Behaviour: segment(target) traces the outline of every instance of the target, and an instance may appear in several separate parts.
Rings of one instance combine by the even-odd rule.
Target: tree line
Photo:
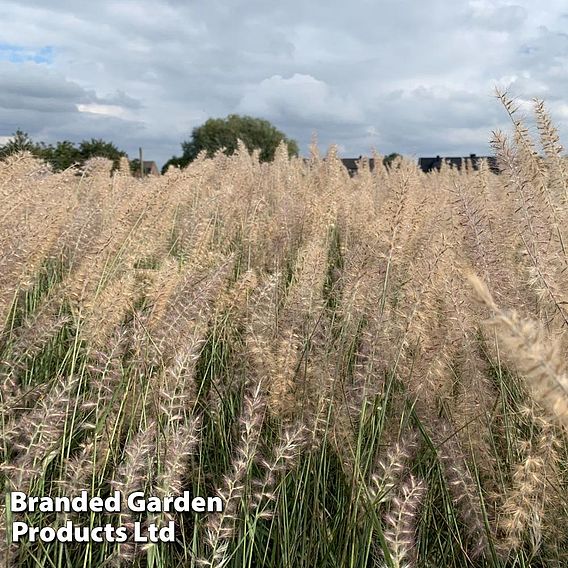
[[[0,160],[16,152],[27,151],[51,165],[54,171],[62,171],[74,165],[83,165],[85,161],[93,157],[104,157],[113,161],[113,169],[118,168],[121,157],[128,157],[126,152],[119,150],[113,143],[100,139],[93,138],[89,140],[84,140],[77,144],[67,140],[59,141],[54,144],[47,144],[43,142],[36,142],[25,132],[18,129],[7,143],[0,147]]]
[[[232,114],[224,118],[210,118],[203,124],[193,129],[190,139],[181,143],[182,152],[180,156],[173,156],[163,165],[162,174],[171,166],[183,168],[196,159],[200,153],[205,152],[208,157],[212,157],[220,149],[230,156],[237,148],[238,140],[242,141],[250,152],[258,148],[260,161],[270,161],[274,159],[275,152],[280,143],[285,142],[290,157],[299,155],[299,148],[296,141],[289,138],[267,120],[246,116]],[[87,159],[94,157],[104,157],[112,160],[114,169],[118,168],[121,157],[128,158],[127,153],[117,148],[113,143],[98,139],[84,140],[77,144],[67,140],[49,144],[34,142],[27,133],[17,130],[6,144],[0,147],[0,160],[18,151],[27,151],[50,164],[54,171],[62,171],[74,165],[82,166]],[[136,174],[140,168],[139,160],[130,160],[131,171]],[[399,155],[394,153],[384,157],[384,164],[389,164]]]

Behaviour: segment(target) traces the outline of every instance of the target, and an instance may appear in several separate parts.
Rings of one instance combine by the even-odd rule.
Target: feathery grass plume
[[[180,348],[172,364],[152,378],[149,395],[153,407],[146,410],[147,414],[154,415],[160,426],[160,435],[158,439],[166,454],[165,460],[184,459],[183,455],[189,455],[199,440],[198,432],[200,425],[200,418],[195,413],[198,395],[195,377],[196,366],[206,339],[204,329],[196,325],[193,335],[187,338],[186,345]],[[163,469],[161,474],[164,481],[170,480],[172,486],[179,484],[179,480],[174,482],[176,475]],[[178,447],[181,453],[177,458],[173,456],[167,457],[171,445]],[[167,475],[174,475],[170,479]],[[181,452],[182,447],[186,449]]]
[[[323,289],[327,264],[327,222],[325,218],[312,241],[300,251],[295,273],[286,293],[283,305],[278,310],[276,336],[272,340],[274,346],[273,361],[268,361],[271,373],[268,385],[268,408],[273,415],[288,420],[305,404],[309,404],[311,392],[316,393],[321,389],[318,381],[314,382],[301,371],[302,357],[305,365],[308,359],[311,346],[320,340],[320,329],[323,306]],[[259,321],[256,327],[266,325]]]
[[[2,200],[2,208],[11,204],[6,198],[9,197],[17,197],[13,191],[12,183],[16,180],[18,180],[23,172],[30,176],[41,169],[41,163],[28,151],[19,151],[7,156],[2,159],[0,171],[0,184]]]
[[[179,349],[171,365],[163,370],[155,379],[151,387],[156,393],[156,412],[164,418],[164,427],[166,432],[175,425],[193,413],[197,396],[195,378],[195,369],[203,346],[206,340],[205,329],[200,326],[196,325],[193,334],[187,337],[185,345]]]
[[[196,454],[198,445],[201,438],[200,434],[201,416],[193,416],[183,423],[176,423],[175,419],[168,423],[169,427],[167,432],[158,437],[159,450],[158,465],[155,482],[152,494],[162,499],[166,497],[181,495],[185,479],[188,474],[189,459]],[[151,523],[160,527],[165,526],[168,521],[176,521],[175,515],[169,512],[150,513],[145,521],[147,525]],[[147,553],[156,543],[149,543],[143,549]]]
[[[165,313],[184,275],[182,270],[178,261],[169,258],[164,260],[157,269],[147,271],[142,285],[144,300],[143,310],[148,313],[147,320],[147,327],[158,326],[160,321],[165,317]]]
[[[183,481],[189,457],[194,454],[200,438],[199,431],[201,421],[200,417],[194,417],[185,424],[181,424],[176,428],[164,439],[163,446],[163,455],[160,461],[160,471],[157,476],[155,486],[158,496],[162,497],[180,494],[183,486]],[[168,518],[168,514],[164,514],[162,521]]]
[[[357,190],[368,189],[373,187],[374,178],[373,174],[371,170],[369,158],[363,155],[357,162],[357,169],[356,174],[354,177],[353,184]],[[376,169],[383,168],[382,163],[376,162],[378,168]]]
[[[68,496],[74,496],[87,487],[96,487],[109,471],[109,460],[115,444],[122,436],[122,425],[125,419],[125,410],[127,398],[128,382],[124,377],[123,360],[128,341],[128,333],[126,329],[120,329],[115,331],[104,351],[91,350],[87,367],[91,380],[80,406],[82,421],[77,421],[77,429],[82,428],[86,433],[77,451],[67,459],[59,481],[61,492]]]
[[[289,337],[278,333],[279,309],[282,294],[281,290],[282,276],[277,272],[266,276],[261,283],[251,295],[248,313],[248,321],[246,326],[245,343],[252,373],[257,377],[264,377],[268,379],[269,399],[269,409],[277,415],[286,418],[294,405],[293,390],[294,386],[293,377],[297,363],[300,345],[290,330]]]
[[[446,399],[445,412],[457,432],[457,437],[462,447],[470,447],[476,467],[487,484],[498,484],[498,476],[493,449],[493,433],[491,411],[498,399],[498,392],[490,376],[490,367],[479,343],[477,323],[481,316],[479,308],[468,290],[463,288],[463,275],[465,268],[457,255],[457,251],[452,251],[442,283],[445,301],[448,354],[448,365],[454,375],[449,381],[451,385],[451,391]]]
[[[114,477],[111,481],[111,488],[120,491],[121,499],[121,513],[120,525],[133,530],[134,516],[128,512],[126,499],[128,495],[136,491],[146,492],[153,482],[155,473],[155,453],[156,447],[157,425],[156,421],[150,421],[142,430],[134,435],[127,443],[124,450],[124,458],[115,473]],[[121,543],[114,552],[114,561],[119,564],[132,563],[139,551],[139,544],[129,540],[125,543]]]
[[[212,203],[204,206],[200,203],[190,203],[180,200],[176,205],[170,239],[170,247],[169,254],[183,263],[192,262],[201,255],[204,257],[208,254],[215,235],[215,221]],[[167,256],[164,261],[168,260]]]
[[[79,317],[84,310],[83,304],[89,301],[126,270],[136,267],[143,263],[155,262],[168,252],[173,220],[173,214],[179,194],[170,187],[168,180],[164,180],[153,190],[145,186],[136,188],[140,181],[133,179],[129,190],[117,194],[108,188],[108,201],[105,205],[101,230],[89,250],[85,252],[81,261],[65,281],[65,297],[69,299]],[[94,177],[108,185],[100,175]]]
[[[141,319],[140,332],[136,341],[139,363],[143,366],[168,367],[176,356],[176,352],[196,333],[196,328],[202,330],[197,333],[203,336],[214,311],[215,305],[232,267],[232,258],[221,258],[218,263],[207,269],[201,270],[185,270],[162,314],[158,319],[155,312],[149,314],[148,319]]]
[[[0,215],[2,222],[2,231],[0,235],[0,248],[3,252],[0,262],[0,326],[4,327],[15,297],[22,290],[26,290],[33,285],[36,274],[47,258],[69,219],[76,204],[76,197],[71,184],[59,184],[59,178],[51,176],[31,184],[34,190],[27,201],[17,203]],[[30,180],[25,177],[19,182],[30,184]]]
[[[96,452],[100,450],[100,437],[96,440],[91,440],[82,443],[78,449],[79,451],[70,457],[65,464],[65,470],[59,482],[62,494],[70,497],[74,497],[87,487],[92,487],[92,477],[96,463]],[[108,450],[108,447],[104,449]]]
[[[425,481],[410,474],[401,487],[399,496],[393,498],[391,510],[385,517],[386,528],[384,535],[391,557],[392,565],[397,568],[413,568],[417,566],[416,537],[416,532],[420,511],[420,507],[427,491],[427,486]]]
[[[543,552],[548,555],[550,550],[563,547],[562,542],[564,538],[563,531],[559,530],[559,526],[565,525],[568,515],[568,501],[566,489],[568,482],[562,474],[562,458],[561,453],[563,446],[563,441],[562,431],[538,412],[538,408],[533,406],[523,409],[531,423],[535,425],[533,432],[533,442],[534,454],[543,460],[544,468],[545,487],[543,489],[543,497],[541,521],[542,543]],[[537,539],[533,539],[531,543],[533,552],[536,553],[536,545]]]
[[[28,362],[33,361],[50,340],[57,336],[66,325],[70,323],[71,319],[69,315],[62,312],[54,301],[46,300],[40,308],[28,317],[24,318],[20,325],[11,332],[6,349],[5,356],[1,363],[6,373],[16,374],[26,368]]]
[[[397,189],[387,193],[388,198],[396,212],[395,217],[387,216],[388,222],[383,225],[386,230],[385,238],[389,245],[388,258],[401,268],[407,270],[413,263],[415,256],[422,254],[423,250],[428,247],[432,235],[443,231],[445,226],[446,204],[448,197],[447,192],[436,186],[427,186],[423,177],[420,176],[416,164],[403,160],[396,170],[396,175],[390,175],[392,189]],[[399,206],[397,194],[405,195],[405,205],[399,210]],[[400,281],[395,280],[395,284],[401,285]]]
[[[495,328],[501,347],[504,353],[525,379],[534,399],[550,412],[564,427],[568,427],[568,381],[558,340],[548,336],[539,324],[531,320],[523,319],[514,311],[509,312],[503,311],[497,306],[486,286],[476,276],[472,275],[468,278],[480,300],[493,311],[494,317],[487,323]]]
[[[16,220],[9,217],[13,212],[25,207],[34,207],[34,203],[28,203],[32,195],[37,191],[36,184],[31,182],[36,181],[43,176],[36,175],[44,169],[43,164],[29,152],[18,152],[9,156],[2,160],[0,168],[0,195],[1,199],[0,212],[0,220],[2,224],[9,223],[8,227]]]
[[[372,188],[343,193],[345,198],[339,202],[337,230],[341,238],[339,248],[340,263],[332,269],[338,273],[332,281],[334,297],[338,299],[333,312],[332,350],[337,354],[337,372],[340,376],[344,393],[342,403],[338,408],[345,414],[345,419],[355,427],[367,401],[372,400],[383,388],[383,379],[392,350],[391,329],[387,323],[391,314],[390,298],[392,290],[393,274],[397,254],[396,235],[386,233],[379,219],[379,202],[383,188]],[[392,212],[395,220],[386,215],[394,234],[398,223],[395,216],[403,211],[399,208]],[[394,201],[386,200],[381,206],[381,216],[387,207],[394,205]],[[407,187],[403,186],[403,192],[396,195],[405,201]]]
[[[524,546],[526,536],[528,536],[531,558],[537,553],[542,541],[542,519],[544,511],[546,486],[547,482],[544,474],[545,464],[543,459],[532,454],[528,447],[525,459],[514,468],[512,476],[512,487],[506,495],[499,514],[498,523],[498,530],[505,536],[499,543],[498,548],[501,554],[508,555]]]
[[[3,418],[3,422],[5,422],[11,418],[11,413],[17,411],[17,407],[21,405],[22,390],[19,383],[14,378],[12,374],[8,373],[2,377],[2,382],[0,382],[0,413]]]
[[[33,371],[36,359],[47,347],[56,343],[58,338],[70,321],[69,315],[59,312],[56,303],[48,299],[29,315],[25,315],[18,325],[6,333],[6,340],[0,363],[0,404],[5,421],[28,408],[30,404],[34,404],[41,393],[47,385],[35,379]]]
[[[293,330],[289,329],[281,333],[276,344],[276,352],[271,367],[275,373],[271,376],[269,385],[268,406],[271,414],[286,421],[291,420],[294,412],[298,409],[295,377],[302,348],[302,340]]]
[[[230,470],[224,477],[222,487],[217,490],[217,494],[224,500],[224,511],[209,516],[206,522],[205,535],[205,541],[209,548],[209,555],[199,559],[200,565],[216,567],[225,566],[228,561],[228,549],[230,541],[234,536],[240,511],[239,502],[243,499],[248,481],[250,469],[257,456],[260,434],[264,420],[266,404],[265,398],[262,392],[262,380],[250,386],[244,397],[243,408],[239,421],[240,439],[235,451]]]
[[[238,279],[232,287],[220,294],[216,307],[217,313],[221,316],[234,321],[240,324],[244,323],[249,310],[248,305],[249,298],[259,284],[259,279],[254,271],[248,270],[240,275]]]
[[[4,463],[0,464],[0,471],[4,472],[11,486],[16,490],[29,493],[35,479],[40,476],[51,460],[55,458],[62,444],[66,443],[65,431],[70,414],[74,413],[77,402],[73,400],[73,395],[82,380],[80,376],[76,375],[66,379],[57,381],[50,392],[40,401],[35,408],[5,426],[3,433],[8,443],[9,457]]]
[[[534,99],[534,110],[541,143],[545,156],[545,165],[548,175],[547,184],[552,194],[561,206],[568,206],[568,173],[566,164],[566,160],[561,154],[564,148],[560,143],[557,129],[553,124],[542,100]]]
[[[115,395],[120,391],[124,371],[123,366],[123,359],[129,339],[129,331],[125,328],[118,328],[112,335],[104,349],[91,351],[87,368],[92,377],[89,390],[84,405],[84,409],[95,407],[96,412],[107,412]]]
[[[306,427],[300,423],[290,427],[285,427],[279,438],[278,442],[273,449],[270,459],[265,457],[259,460],[259,464],[264,470],[263,476],[252,481],[252,495],[249,505],[252,514],[258,519],[272,518],[277,513],[271,505],[277,501],[281,479],[284,475],[295,467],[298,462],[301,452],[306,447]]]
[[[9,537],[9,533],[7,529],[8,518],[5,501],[0,502],[0,566],[7,567],[17,565],[17,555],[18,553],[17,546]]]
[[[385,223],[378,224],[379,244],[375,253],[371,248],[368,255],[378,257],[371,263],[378,266],[380,294],[377,307],[365,317],[370,332],[377,337],[378,342],[370,352],[381,353],[387,369],[403,376],[403,363],[412,366],[412,359],[408,360],[404,353],[409,354],[409,344],[415,342],[417,335],[430,341],[430,330],[421,333],[416,324],[427,316],[432,322],[438,317],[436,309],[431,304],[439,296],[438,287],[433,281],[439,278],[437,265],[446,247],[442,233],[437,233],[443,213],[443,207],[434,208],[432,203],[423,203],[423,193],[419,190],[421,181],[414,168],[406,163],[389,176],[390,186],[382,208],[387,212]],[[435,254],[431,254],[432,239],[436,241]],[[372,291],[369,297],[369,306],[374,305]],[[432,290],[427,299],[424,293],[427,290]],[[349,269],[346,261],[346,274]],[[419,284],[415,281],[418,274]]]
[[[446,261],[448,249],[442,234],[433,245],[431,251],[416,261],[412,282],[403,288],[397,311],[401,315],[391,323],[397,327],[395,334],[395,351],[392,356],[391,372],[401,377],[412,397],[419,401],[422,411],[433,417],[439,414],[450,394],[453,380],[449,359],[448,328],[444,325],[445,310],[442,281],[447,265]]]
[[[438,458],[440,462],[451,498],[463,523],[470,545],[470,557],[475,559],[489,552],[489,543],[484,518],[484,514],[481,503],[482,498],[479,493],[479,488],[471,473],[455,433],[451,432],[449,425],[443,422],[431,424],[432,434],[432,439],[436,442]]]
[[[419,444],[417,432],[413,430],[409,430],[396,441],[394,445],[390,447],[385,457],[379,459],[371,478],[368,490],[371,505],[385,504],[391,501],[395,495],[394,491],[400,484],[410,470],[412,462],[419,448]]]
[[[86,299],[83,304],[80,331],[81,335],[93,348],[98,349],[104,347],[115,328],[119,326],[127,314],[133,307],[139,294],[139,288],[134,271],[129,271],[112,282],[102,290],[94,295],[92,299]]]
[[[91,187],[87,187],[85,183],[73,179],[70,183],[77,185],[76,189],[78,202],[67,225],[63,229],[51,252],[51,257],[60,258],[67,274],[71,273],[76,267],[81,265],[83,258],[89,254],[94,254],[97,246],[101,249],[104,245],[98,241],[104,228],[105,219],[110,213],[107,209],[109,200],[113,201],[105,187],[95,184]],[[131,193],[125,188],[124,193]]]
[[[109,159],[104,157],[95,156],[85,161],[83,169],[83,173],[87,176],[96,177],[110,177],[111,171],[113,166],[113,162]]]
[[[516,119],[515,114],[517,110],[506,94],[498,91],[497,95],[507,111],[514,126],[515,146],[514,151],[508,146],[500,133],[494,135],[493,145],[497,149],[501,162],[507,165],[507,183],[517,201],[516,214],[521,214],[520,236],[523,242],[528,263],[528,282],[535,292],[545,313],[545,320],[552,315],[563,324],[568,324],[568,314],[564,306],[566,302],[564,291],[567,287],[566,277],[568,262],[564,244],[567,240],[563,230],[566,222],[566,207],[561,198],[550,190],[545,166],[535,150],[527,129],[522,120]]]
[[[550,208],[550,212],[554,214],[555,204],[551,197],[545,182],[545,170],[542,163],[539,158],[534,144],[531,139],[529,131],[525,123],[524,117],[517,119],[518,108],[513,101],[508,97],[507,93],[496,89],[496,97],[500,100],[506,111],[514,127],[514,136],[516,153],[520,163],[522,173],[528,181],[530,181],[535,191],[533,194],[536,198],[535,203]],[[544,202],[538,203],[539,198]]]
[[[515,274],[512,255],[514,243],[510,241],[514,234],[509,227],[507,231],[499,230],[502,223],[508,225],[503,213],[512,213],[506,205],[509,201],[503,194],[505,189],[495,180],[496,176],[491,176],[491,184],[486,173],[486,166],[479,171],[470,176],[463,176],[454,180],[450,191],[452,195],[452,208],[456,216],[453,233],[457,247],[467,254],[473,265],[486,281],[500,292],[499,296],[505,297],[511,290],[510,277]]]
[[[121,176],[131,177],[132,173],[131,174],[130,163],[127,157],[123,156],[119,158],[119,165],[118,169],[116,173]]]

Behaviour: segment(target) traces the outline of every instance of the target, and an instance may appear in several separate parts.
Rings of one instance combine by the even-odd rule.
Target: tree
[[[188,163],[190,162],[184,162],[184,161],[183,157],[177,157],[173,156],[175,157],[170,158],[163,166],[161,171],[162,175],[166,173],[170,165],[171,166],[178,167],[182,167]]]
[[[388,155],[383,158],[383,163],[388,169],[392,164],[397,158],[402,157],[401,155],[395,152]]]
[[[39,155],[41,151],[40,146],[34,142],[28,134],[19,129],[12,135],[12,138],[4,145],[0,147],[0,159],[11,155],[17,152],[28,151],[35,155]]]
[[[251,153],[254,149],[260,149],[260,161],[270,161],[274,159],[275,150],[282,141],[288,146],[289,156],[298,155],[299,151],[296,141],[289,139],[279,130],[266,120],[249,116],[243,116],[232,114],[225,118],[211,118],[202,125],[193,129],[191,140],[182,142],[182,156],[173,158],[167,162],[163,169],[164,172],[169,165],[185,166],[195,159],[201,151],[205,150],[208,157],[212,157],[216,151],[223,150],[227,155],[231,155],[237,149],[238,139],[242,141]]]
[[[78,150],[82,163],[92,157],[104,157],[113,161],[113,170],[118,169],[121,156],[122,157],[127,157],[126,153],[118,149],[113,143],[107,142],[101,139],[96,139],[92,138],[91,140],[83,140],[80,144]]]
[[[54,171],[61,171],[67,169],[73,165],[82,163],[83,158],[79,150],[71,141],[66,140],[64,141],[58,141],[55,146],[42,144],[41,156],[43,159],[51,164]]]
[[[35,143],[28,134],[18,129],[13,136],[5,145],[0,147],[0,160],[16,152],[23,151],[28,151],[49,163],[55,172],[65,170],[74,164],[83,165],[86,160],[93,157],[104,157],[113,161],[113,170],[118,168],[121,156],[128,157],[126,153],[120,150],[112,143],[99,139],[83,140],[78,147],[72,142],[67,140],[48,145],[43,142]]]
[[[133,175],[139,175],[140,173],[140,162],[139,158],[136,158],[132,160],[129,160],[129,164],[130,172]]]

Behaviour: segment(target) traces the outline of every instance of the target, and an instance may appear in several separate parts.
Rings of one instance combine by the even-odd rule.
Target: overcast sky
[[[190,138],[191,130],[209,118],[241,113],[266,118],[299,143],[302,154],[306,154],[312,133],[317,132],[321,150],[335,142],[345,158],[369,153],[374,146],[382,155],[395,151],[411,156],[487,154],[492,129],[508,127],[503,109],[493,95],[497,85],[527,103],[534,97],[544,99],[568,147],[568,3],[564,0],[436,0],[266,1],[256,0],[118,1],[72,2],[68,0],[0,0],[0,137],[8,136],[20,127],[35,139],[48,142],[103,137],[135,157],[139,146],[160,165],[174,154],[180,154],[180,142]]]

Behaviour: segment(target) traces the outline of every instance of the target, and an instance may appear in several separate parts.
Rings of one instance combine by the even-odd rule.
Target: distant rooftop
[[[482,161],[486,161],[490,171],[497,174],[500,172],[495,156],[479,156],[473,153],[465,157],[444,157],[440,156],[430,157],[420,157],[418,160],[418,165],[421,170],[426,173],[436,170],[440,170],[443,163],[460,170],[468,165],[474,170],[478,170]],[[359,164],[364,160],[368,165],[369,169],[373,171],[375,167],[375,159],[360,156],[357,158],[340,158],[343,165],[347,170],[351,177],[357,173]],[[309,158],[304,158],[305,163],[309,162]]]
[[[481,162],[485,160],[490,170],[494,173],[499,173],[499,168],[497,163],[497,159],[493,156],[478,156],[475,154],[471,154],[467,157],[443,157],[439,156],[433,157],[423,157],[419,158],[418,163],[423,172],[430,172],[434,170],[440,170],[443,163],[460,170],[468,164],[475,170],[478,170]]]
[[[155,161],[149,161],[145,160],[141,163],[143,163],[143,171],[144,175],[160,175],[160,173],[159,169],[158,169]],[[139,170],[134,173],[139,176],[140,174]]]

